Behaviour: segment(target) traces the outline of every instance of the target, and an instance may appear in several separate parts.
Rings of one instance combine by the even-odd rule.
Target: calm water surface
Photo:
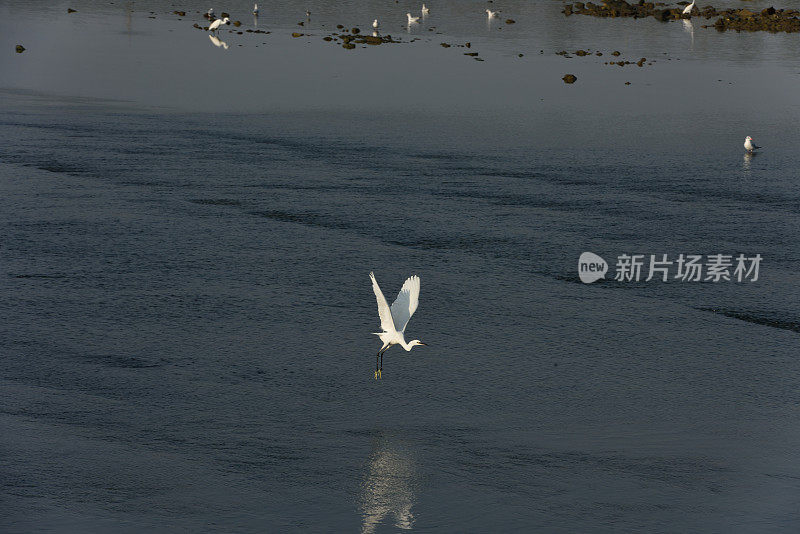
[[[362,1],[270,4],[254,22],[247,1],[213,7],[243,22],[219,35],[227,49],[192,27],[209,6],[195,2],[56,3],[11,1],[0,4],[0,17],[12,21],[0,37],[0,328],[2,532],[391,532],[796,532],[800,489],[800,312],[798,282],[800,215],[796,157],[800,113],[798,35],[737,34],[650,20],[601,20],[560,14],[560,2],[494,2],[515,25],[486,21],[483,2],[430,2],[431,16],[409,32],[403,17],[418,4]],[[589,249],[613,264],[619,254],[762,254],[757,283],[579,283],[576,258]],[[390,300],[412,272],[422,278],[421,303],[407,330],[430,346],[386,352],[383,381],[372,379],[378,320],[368,275],[372,269]],[[375,17],[402,43],[349,51],[321,39],[339,24],[367,28]],[[627,60],[656,60],[645,67],[603,65],[615,49]],[[740,148],[746,134],[768,149],[748,159]],[[564,58],[555,51],[601,50],[604,56]],[[466,41],[484,62],[464,56]],[[579,78],[571,87],[560,80],[568,72]]]

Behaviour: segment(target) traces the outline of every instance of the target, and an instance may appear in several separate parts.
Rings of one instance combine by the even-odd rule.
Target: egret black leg
[[[379,353],[380,359],[380,363],[378,371],[378,377],[382,376],[382,364],[383,354],[388,350],[389,346],[385,346],[387,347],[382,348],[380,352]]]

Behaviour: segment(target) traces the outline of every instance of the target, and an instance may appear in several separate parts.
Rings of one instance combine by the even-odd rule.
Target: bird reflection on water
[[[361,534],[371,534],[388,516],[393,516],[395,528],[408,530],[413,528],[414,520],[412,509],[415,499],[414,490],[417,473],[416,463],[408,450],[398,444],[396,439],[390,433],[380,432],[373,440],[371,453],[366,463],[364,479],[362,483],[360,497],[362,521]]]
[[[694,46],[694,29],[693,22],[689,19],[682,19],[683,30],[690,35],[691,43],[691,48],[695,47]]]
[[[215,36],[211,35],[208,35],[208,36],[212,43],[215,47],[221,47],[225,49],[226,51],[229,47],[226,42],[222,41]]]
[[[745,152],[744,155],[743,164],[743,168],[746,172],[751,170],[751,163],[754,157],[755,157],[759,154],[756,152]]]

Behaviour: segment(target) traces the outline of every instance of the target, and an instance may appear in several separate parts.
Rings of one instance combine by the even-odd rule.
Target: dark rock
[[[515,20],[511,19],[506,19],[505,22],[507,24],[514,24],[515,22]]]
[[[637,63],[636,62],[637,66],[642,67],[646,62],[646,58],[641,58]]]
[[[355,42],[361,43],[365,43],[371,45],[379,45],[383,43],[383,39],[379,37],[373,36],[364,36],[359,39]]]
[[[236,21],[232,23],[235,27],[239,27],[241,26],[241,22],[237,20],[238,21]]]
[[[173,14],[183,17],[187,16],[186,15],[186,12],[184,11],[173,11]]]
[[[580,57],[581,57],[585,56],[589,54],[589,52],[582,50],[577,50],[574,54]]]
[[[613,54],[611,55],[615,56],[619,56],[621,53],[619,51],[615,51],[611,53]]]
[[[67,12],[69,13],[73,13],[77,12],[77,10],[70,8],[68,8]]]
[[[355,27],[351,29],[351,33],[354,34],[358,34],[360,33],[360,29],[356,27]]]
[[[469,56],[470,56],[474,57],[479,55],[480,54],[476,52],[474,53],[464,53],[464,55]]]
[[[301,33],[293,32],[292,35],[293,38],[295,38],[303,36],[305,34]]]
[[[355,49],[356,47],[356,45],[349,42],[346,42],[342,44],[342,47],[346,49]]]
[[[327,36],[323,38],[323,40],[328,41],[332,41],[332,37],[328,36]]]
[[[21,53],[25,51],[26,50],[24,46],[18,44],[15,48],[16,52],[17,53]]]
[[[576,75],[570,74],[566,74],[566,75],[562,77],[562,79],[566,84],[570,84],[574,83],[577,79]]]
[[[343,29],[344,27],[343,25],[339,24],[335,27],[338,29]]]
[[[654,10],[652,14],[652,15],[656,20],[663,21],[668,21],[671,16],[670,12],[667,10]]]
[[[447,43],[443,43],[445,42],[441,43],[440,42],[440,46],[445,47],[443,48],[447,48],[451,47],[451,45]]]

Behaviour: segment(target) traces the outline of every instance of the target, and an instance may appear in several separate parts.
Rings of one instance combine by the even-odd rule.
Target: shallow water
[[[50,9],[43,3],[5,2],[0,15],[19,19],[0,39],[5,74],[0,102],[0,363],[2,382],[3,530],[8,532],[343,531],[774,532],[795,531],[798,520],[798,292],[800,206],[794,150],[798,134],[797,35],[732,34],[647,21],[564,18],[557,3],[509,3],[501,8],[518,24],[487,26],[480,2],[429,3],[432,17],[409,34],[401,26],[410,4],[351,2],[317,6],[286,2],[263,8],[258,23],[271,34],[222,34],[229,49],[215,47],[192,23],[204,20],[192,12],[180,21],[171,10],[206,11],[207,5],[87,2]],[[594,251],[612,264],[620,254],[762,254],[758,282],[580,284],[575,267],[582,251]],[[383,381],[372,380],[378,320],[367,274],[373,269],[389,300],[412,272],[422,277],[421,304],[407,331],[430,346],[386,352]],[[321,39],[339,23],[365,28],[378,16],[385,32],[422,40],[349,51]],[[614,49],[626,59],[655,58],[653,66],[603,66]],[[484,63],[438,45],[470,41]],[[748,133],[768,149],[745,159],[740,144]],[[313,11],[307,38],[290,37],[307,6]],[[604,57],[564,58],[553,52],[581,48],[604,51]],[[247,3],[227,9],[251,29]],[[559,78],[569,71],[579,79],[568,87]]]

